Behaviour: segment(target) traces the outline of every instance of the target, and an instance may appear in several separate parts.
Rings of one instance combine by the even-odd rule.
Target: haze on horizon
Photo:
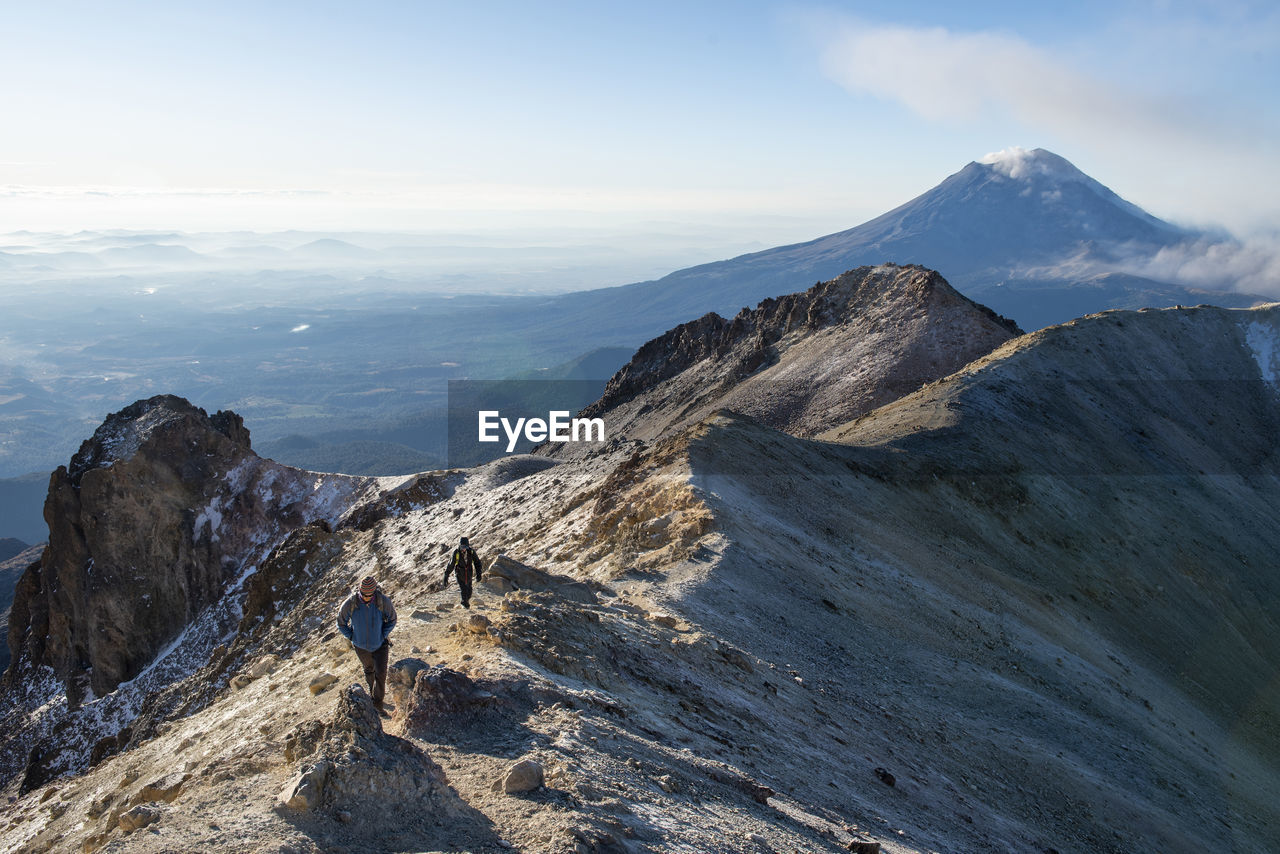
[[[1280,8],[1265,2],[1084,2],[1067,15],[1024,4],[875,3],[665,2],[630,8],[576,2],[534,7],[519,3],[252,4],[237,2],[202,8],[168,4],[21,6],[8,9],[1,70],[12,83],[0,95],[8,126],[0,156],[0,232],[96,229],[420,231],[476,232],[533,228],[641,233],[648,222],[719,230],[727,245],[756,241],[769,245],[851,227],[924,191],[971,159],[1015,145],[1052,149],[1155,215],[1182,224],[1221,224],[1243,235],[1280,234],[1280,202],[1258,188],[1279,185]]]

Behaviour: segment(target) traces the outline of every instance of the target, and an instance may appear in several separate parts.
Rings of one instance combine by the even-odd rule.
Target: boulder
[[[676,629],[682,625],[682,621],[674,615],[664,612],[648,612],[646,615],[648,620],[656,624],[664,626],[669,628]]]
[[[419,658],[404,658],[397,661],[388,668],[387,680],[390,685],[407,690],[412,688],[418,673],[429,668],[428,663]]]
[[[340,690],[332,718],[301,721],[285,738],[285,759],[297,764],[297,772],[274,800],[279,809],[313,812],[323,807],[341,821],[351,821],[353,816],[416,814],[443,809],[436,797],[444,788],[444,772],[418,747],[408,740],[383,732],[380,715],[362,686],[352,685]]]
[[[406,730],[431,733],[466,725],[473,721],[478,710],[496,703],[497,699],[492,692],[478,685],[464,673],[439,665],[418,672],[412,690],[407,699],[405,715]]]
[[[171,803],[177,798],[189,776],[179,772],[172,772],[144,786],[134,798],[134,803],[161,802]]]
[[[482,582],[483,585],[493,592],[500,595],[515,591],[517,588],[510,580],[503,576],[490,574]]]
[[[125,833],[129,833],[140,828],[145,827],[160,819],[161,811],[148,805],[138,805],[126,811],[119,816],[118,825]]]
[[[309,690],[312,695],[317,695],[338,681],[338,677],[336,675],[326,672],[312,679],[309,685]]]
[[[506,593],[513,590],[549,591],[563,598],[584,604],[596,604],[598,600],[590,585],[567,576],[553,574],[522,563],[504,554],[499,554],[484,573],[485,583],[498,592]]]
[[[273,672],[281,661],[280,656],[273,654],[269,654],[260,657],[253,662],[249,667],[246,672],[249,677],[254,680],[258,679]]]
[[[383,733],[381,717],[371,698],[363,686],[351,685],[341,692],[333,720],[329,727],[330,731],[346,731],[364,739],[377,740]]]
[[[541,764],[531,759],[527,759],[514,764],[505,774],[502,781],[502,790],[509,794],[532,791],[542,786],[544,781],[544,772]]]
[[[279,794],[279,801],[288,808],[298,810],[313,810],[320,804],[328,776],[333,767],[329,761],[320,761],[304,766],[300,772]]]

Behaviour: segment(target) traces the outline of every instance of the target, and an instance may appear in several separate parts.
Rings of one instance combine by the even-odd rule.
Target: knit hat
[[[460,545],[466,547],[464,546],[469,546],[468,537],[463,536],[460,541]]]
[[[365,599],[372,597],[377,587],[377,583],[374,577],[370,576],[366,576],[361,582],[359,589],[360,595]]]

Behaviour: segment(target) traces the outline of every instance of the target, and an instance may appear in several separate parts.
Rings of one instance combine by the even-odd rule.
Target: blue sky
[[[119,4],[7,4],[1,46],[0,229],[195,228],[476,229],[530,225],[572,228],[653,221],[733,224],[763,240],[782,222],[814,234],[850,227],[912,197],[987,152],[1013,146],[1049,148],[1155,214],[1186,223],[1222,223],[1240,232],[1280,232],[1280,98],[1280,5],[1268,2],[890,3],[657,2],[597,3],[518,2]]]

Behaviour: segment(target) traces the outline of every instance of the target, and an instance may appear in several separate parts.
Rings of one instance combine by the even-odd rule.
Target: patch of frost
[[[1280,334],[1275,325],[1259,321],[1251,321],[1245,328],[1246,340],[1259,367],[1263,380],[1280,387]]]
[[[210,541],[215,542],[219,541],[219,533],[222,523],[222,509],[225,499],[217,496],[195,519],[193,525],[193,538],[198,536],[205,525],[209,526]]]

